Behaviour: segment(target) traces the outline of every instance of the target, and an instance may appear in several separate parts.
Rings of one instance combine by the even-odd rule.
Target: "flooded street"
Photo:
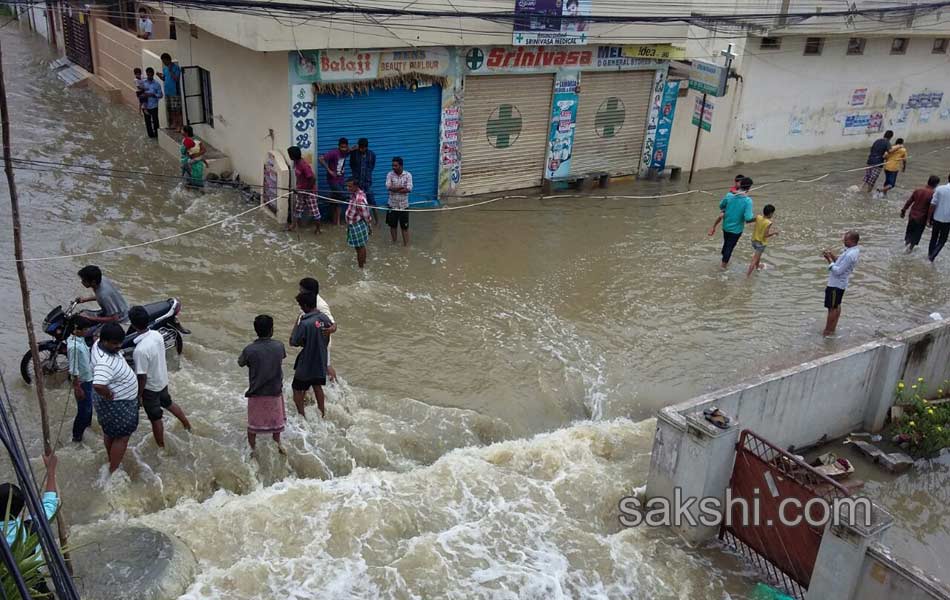
[[[87,528],[100,519],[131,520],[180,536],[200,560],[200,573],[185,598],[355,597],[418,598],[621,598],[742,597],[751,588],[740,564],[709,549],[688,549],[666,530],[617,530],[617,500],[645,482],[657,408],[754,376],[925,323],[933,311],[950,315],[950,255],[931,267],[922,253],[902,255],[904,224],[897,215],[912,186],[948,172],[944,143],[917,144],[909,140],[910,164],[887,201],[847,191],[861,174],[834,175],[814,184],[773,184],[753,194],[756,210],[772,202],[779,232],[764,256],[771,268],[746,280],[750,236],[742,238],[729,272],[718,270],[720,237],[706,237],[733,172],[702,172],[694,183],[718,194],[647,200],[573,198],[505,200],[477,208],[412,215],[413,247],[390,246],[387,232],[373,234],[366,273],[358,271],[343,230],[327,226],[321,236],[287,234],[262,212],[161,244],[86,258],[33,262],[28,266],[35,320],[79,294],[78,268],[97,263],[134,305],[175,296],[183,301],[182,323],[192,330],[170,390],[195,425],[192,435],[166,419],[169,450],[159,454],[143,419],[130,445],[123,472],[107,481],[101,444],[91,431],[78,449],[69,443],[74,404],[66,384],[48,390],[53,432],[59,434],[63,507],[70,524]],[[127,107],[106,105],[91,89],[67,90],[46,68],[52,55],[41,39],[9,27],[1,30],[15,157],[124,170],[109,177],[51,166],[17,169],[27,257],[77,254],[148,241],[198,227],[248,208],[235,192],[191,194],[176,179],[133,174],[177,175],[179,164],[146,138],[140,117]],[[253,316],[269,312],[276,320],[275,338],[286,339],[297,315],[297,280],[316,276],[339,325],[332,356],[341,382],[328,388],[328,420],[288,419],[286,460],[263,441],[259,466],[246,450],[245,372],[235,358],[253,338]],[[33,391],[19,379],[18,366],[27,346],[14,267],[7,191],[3,185],[0,232],[8,257],[0,267],[0,362],[33,457],[42,453]],[[841,234],[851,227],[861,231],[863,248],[836,339],[821,338],[826,271],[821,249],[839,250]],[[740,167],[758,182],[811,177],[864,164],[864,150]],[[906,539],[930,538],[924,553],[950,547],[946,512],[920,516],[919,504],[894,499],[887,507],[914,524]],[[945,503],[950,467],[904,481],[932,512]],[[682,191],[684,184],[622,183],[606,191],[614,195]],[[293,360],[285,361],[286,397]]]

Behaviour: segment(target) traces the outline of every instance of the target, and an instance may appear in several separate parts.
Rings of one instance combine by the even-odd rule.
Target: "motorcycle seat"
[[[150,323],[153,323],[157,319],[170,311],[173,304],[171,299],[143,305],[149,316]]]

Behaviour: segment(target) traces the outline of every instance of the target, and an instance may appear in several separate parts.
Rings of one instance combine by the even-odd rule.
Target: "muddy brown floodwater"
[[[817,183],[772,185],[754,194],[755,205],[776,204],[779,235],[765,254],[771,268],[747,281],[742,270],[751,250],[743,238],[730,271],[718,271],[718,240],[705,237],[719,197],[702,195],[646,201],[583,198],[506,200],[480,208],[413,216],[413,247],[403,250],[377,234],[370,242],[368,268],[361,274],[340,230],[289,237],[262,213],[165,243],[93,258],[30,263],[28,270],[37,317],[80,292],[75,272],[87,262],[100,265],[134,304],[174,296],[183,300],[182,322],[193,330],[170,389],[196,425],[192,435],[169,423],[169,449],[159,454],[143,425],[134,436],[124,471],[108,481],[102,473],[104,455],[92,432],[78,448],[68,443],[73,406],[64,385],[49,390],[54,433],[59,433],[64,510],[75,527],[91,527],[101,519],[145,524],[180,536],[200,560],[199,576],[184,598],[504,598],[742,598],[753,581],[736,561],[711,549],[686,549],[665,530],[619,530],[616,508],[619,497],[645,482],[656,409],[721,386],[924,323],[933,311],[949,313],[950,254],[936,267],[900,254],[903,226],[896,213],[912,185],[948,169],[940,145],[910,142],[911,164],[889,199],[876,201],[846,190],[859,176],[836,174]],[[247,208],[239,196],[225,191],[195,197],[170,179],[118,174],[112,178],[47,168],[17,170],[28,257],[89,252],[175,234]],[[16,156],[174,176],[178,165],[145,136],[139,119],[129,108],[105,104],[90,90],[66,90],[46,68],[52,54],[40,39],[9,27],[2,30]],[[235,356],[253,337],[252,318],[263,311],[275,316],[279,338],[287,335],[297,312],[293,299],[298,278],[316,276],[340,326],[334,342],[334,363],[342,379],[329,389],[327,421],[289,419],[285,460],[264,443],[260,465],[249,459],[244,438],[244,373]],[[41,453],[35,402],[16,372],[26,346],[15,273],[9,252],[0,269],[0,358],[32,456]],[[821,339],[825,277],[821,248],[837,248],[844,229],[860,229],[864,248],[836,340]],[[946,468],[910,482],[941,519],[917,517],[909,534],[926,553],[947,547],[949,522],[932,477],[946,490]],[[759,182],[860,166],[866,154],[858,151],[741,167]],[[681,190],[681,183],[611,185],[611,195]],[[699,187],[721,189],[732,173],[700,173]],[[6,201],[0,209],[0,236],[10,249],[10,216]],[[915,515],[913,503],[889,502],[891,507]]]

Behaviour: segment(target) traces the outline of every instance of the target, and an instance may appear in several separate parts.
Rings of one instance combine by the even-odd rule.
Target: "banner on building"
[[[653,153],[650,163],[650,168],[660,171],[664,169],[669,149],[669,145],[680,85],[679,81],[666,81],[661,103],[662,107],[660,113]]]
[[[667,64],[663,61],[649,58],[631,58],[623,55],[623,46],[599,46],[595,48],[557,47],[525,47],[495,46],[493,47],[473,47],[465,51],[461,63],[468,72],[476,74],[501,73],[530,73],[555,72],[564,68],[581,68],[586,71],[591,70],[607,71],[612,70],[655,70]]]
[[[577,93],[579,72],[575,71],[565,71],[559,73],[556,79],[552,105],[552,113],[547,160],[545,171],[545,179],[551,179],[567,176],[570,168],[577,116],[578,103],[579,99]]]
[[[661,60],[681,60],[686,58],[686,53],[685,48],[676,47],[670,44],[643,44],[641,45],[630,45],[622,47],[623,56],[633,58],[649,58]]]
[[[515,19],[513,27],[513,44],[519,46],[586,45],[588,41],[588,18],[591,13],[591,0],[515,0]]]
[[[845,117],[842,135],[855,135],[871,133],[876,133],[882,131],[884,118],[882,112],[863,112],[849,115]]]
[[[692,125],[697,126],[701,125],[702,129],[708,132],[711,131],[711,126],[714,108],[714,104],[707,98],[705,103],[705,107],[703,107],[703,103],[701,98],[697,98],[695,104],[692,119]],[[702,120],[700,117],[700,113],[702,110]]]
[[[910,109],[933,108],[937,108],[942,104],[943,92],[920,92],[909,95],[906,107]]]

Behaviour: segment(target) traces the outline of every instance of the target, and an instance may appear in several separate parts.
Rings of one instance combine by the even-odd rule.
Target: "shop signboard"
[[[512,43],[517,46],[537,46],[560,45],[569,46],[584,45],[588,44],[588,18],[591,13],[591,0],[516,0]]]
[[[689,75],[690,79],[688,88],[696,90],[702,93],[717,97],[725,96],[727,76],[728,71],[726,67],[702,61],[694,60],[691,65]]]

